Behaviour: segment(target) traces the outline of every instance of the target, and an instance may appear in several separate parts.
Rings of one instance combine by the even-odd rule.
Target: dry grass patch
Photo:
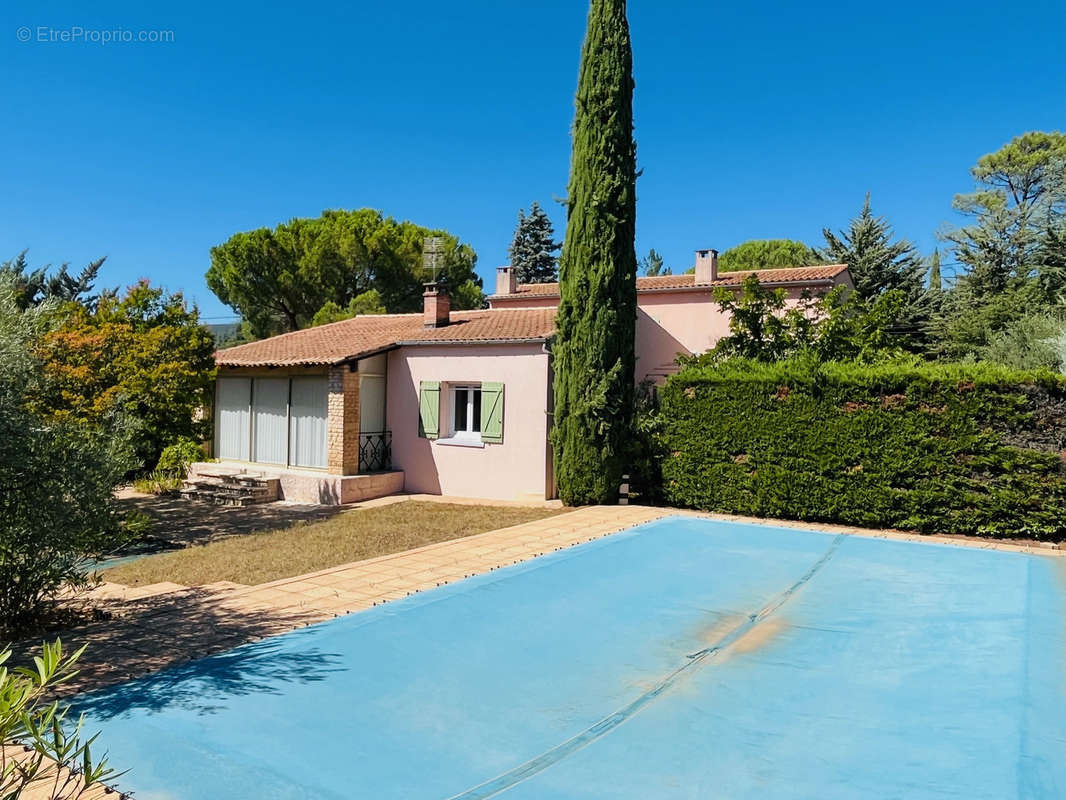
[[[409,501],[381,507],[346,512],[327,520],[273,531],[233,537],[204,545],[148,557],[104,571],[102,579],[129,586],[138,586],[166,581],[192,586],[222,581],[254,585],[313,572],[344,564],[520,524],[563,513],[558,509],[461,505],[432,502]]]

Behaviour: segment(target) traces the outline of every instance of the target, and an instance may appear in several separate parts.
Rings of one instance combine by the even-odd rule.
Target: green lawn
[[[253,585],[312,572],[344,564],[511,526],[563,513],[561,509],[480,506],[409,501],[375,508],[346,512],[324,521],[272,531],[239,536],[177,551],[150,556],[104,571],[103,580],[133,586],[169,581],[188,586],[224,581]]]

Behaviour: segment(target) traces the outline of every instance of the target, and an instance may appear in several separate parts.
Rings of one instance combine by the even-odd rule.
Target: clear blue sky
[[[374,207],[400,218],[449,229],[477,248],[480,272],[490,286],[494,267],[504,263],[518,208],[537,200],[551,212],[561,239],[565,218],[555,199],[565,194],[569,163],[569,127],[587,5],[580,0],[426,2],[272,3],[57,3],[46,0],[8,0],[0,33],[2,87],[0,260],[29,247],[33,264],[108,257],[102,284],[127,284],[141,277],[187,293],[210,319],[230,314],[203,284],[211,247],[235,233],[336,207]],[[951,197],[971,187],[967,171],[977,158],[1025,130],[1066,128],[1066,62],[1061,49],[1066,9],[1060,2],[910,2],[856,4],[656,2],[632,0],[629,10],[635,49],[636,125],[639,164],[638,255],[655,246],[676,270],[689,266],[696,247],[726,248],[749,238],[792,237],[818,244],[822,225],[843,226],[871,190],[875,209],[928,252],[941,225],[952,220]],[[86,30],[171,30],[173,42],[155,44],[36,41],[76,26]],[[21,26],[29,27],[33,42],[19,42]]]

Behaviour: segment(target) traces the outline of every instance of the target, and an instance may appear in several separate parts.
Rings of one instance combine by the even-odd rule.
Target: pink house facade
[[[552,367],[550,347],[558,298],[558,284],[516,285],[511,267],[502,267],[487,310],[451,312],[447,294],[435,286],[427,287],[423,314],[368,315],[218,351],[213,454],[218,461],[194,469],[242,471],[280,478],[280,497],[297,502],[350,503],[400,491],[504,500],[541,500],[555,496],[549,435],[552,416]],[[728,332],[728,320],[710,296],[715,286],[738,287],[746,273],[717,274],[717,253],[698,250],[695,275],[638,278],[637,379],[661,380],[674,371],[676,355],[704,352]],[[851,282],[845,266],[759,271],[760,283],[785,289],[793,303],[805,292],[817,294]]]
[[[839,285],[855,288],[845,264],[755,271],[718,273],[718,251],[708,249],[696,251],[694,272],[689,274],[637,278],[638,312],[635,347],[637,358],[636,378],[638,383],[644,379],[661,380],[676,370],[675,360],[679,354],[690,355],[706,352],[729,333],[729,316],[721,311],[713,298],[713,290],[718,287],[739,290],[744,279],[754,272],[764,287],[783,289],[786,293],[786,305],[796,305],[806,291],[813,295],[824,294]],[[489,299],[491,309],[505,309],[557,307],[559,293],[558,284],[516,284],[512,267],[502,267],[497,270],[497,291]]]

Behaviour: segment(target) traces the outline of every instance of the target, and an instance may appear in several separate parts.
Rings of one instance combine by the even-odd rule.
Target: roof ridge
[[[849,266],[845,263],[802,265],[784,267],[769,267],[758,269],[744,269],[720,271],[719,275],[743,272],[794,271],[813,269],[844,268]],[[667,279],[676,279],[695,274],[687,272],[675,274],[648,276],[649,275],[636,276],[636,280],[654,279],[658,278]],[[559,286],[559,280],[549,282],[521,283],[515,285],[519,287],[552,286]]]
[[[719,272],[717,280],[720,281],[730,276],[745,274],[755,274],[801,272],[813,270],[832,271],[836,274],[849,268],[846,263],[837,263],[833,264],[820,264],[784,267],[772,267],[761,269],[744,269]],[[490,299],[506,300],[507,298],[525,294],[547,296],[558,291],[559,281],[547,283],[530,283],[516,284],[516,292],[488,295]],[[638,290],[641,282],[668,282],[688,279],[694,283],[695,279],[694,273],[681,273],[677,274],[652,276],[637,276]],[[710,282],[706,286],[713,286],[715,282]]]
[[[803,270],[816,269],[841,268],[846,268],[848,265],[844,263],[834,263],[832,264],[816,264],[799,266],[781,267],[770,267],[759,269],[731,270],[724,273],[735,272],[755,272],[778,271]]]

